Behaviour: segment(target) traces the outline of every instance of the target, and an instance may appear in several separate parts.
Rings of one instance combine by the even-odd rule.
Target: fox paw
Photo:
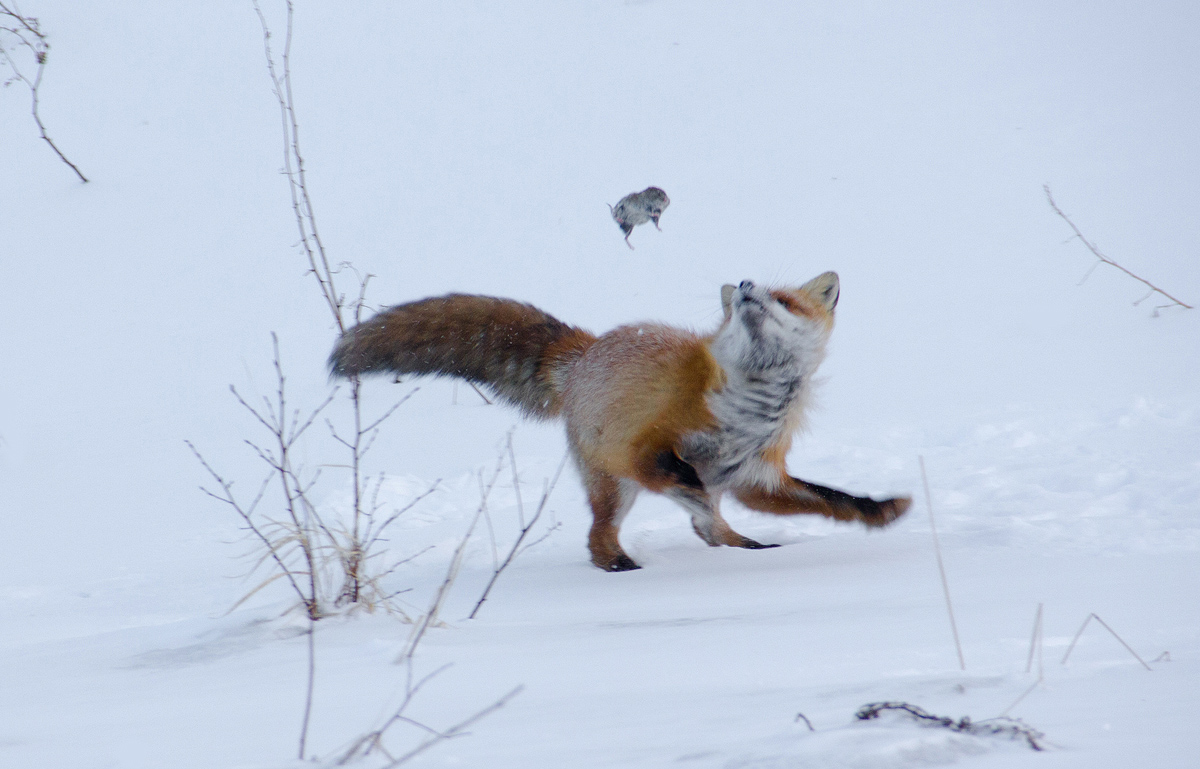
[[[768,549],[780,547],[780,544],[765,544],[743,536],[742,538],[742,542],[735,546],[748,549]]]
[[[606,563],[597,563],[596,565],[605,570],[611,572],[620,572],[636,570],[643,568],[628,556],[622,553]]]
[[[861,521],[869,527],[882,527],[888,525],[906,513],[911,505],[911,497],[898,497],[876,502],[872,505],[872,509],[862,511]]]

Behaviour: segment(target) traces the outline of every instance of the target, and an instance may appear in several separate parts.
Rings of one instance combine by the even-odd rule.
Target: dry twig
[[[946,728],[955,731],[980,736],[1008,736],[1013,739],[1023,738],[1034,751],[1041,751],[1045,749],[1042,743],[1045,735],[1019,720],[1002,717],[976,722],[965,716],[957,721],[951,718],[932,715],[921,708],[904,702],[881,702],[864,705],[855,715],[858,720],[870,720],[878,718],[883,711],[891,710],[905,713],[921,724],[926,726]]]
[[[1176,298],[1147,280],[1135,274],[1102,253],[1092,242],[1088,241],[1079,229],[1065,213],[1055,203],[1048,185],[1043,186],[1050,207],[1073,229],[1076,238],[1080,240],[1098,260],[1079,283],[1084,282],[1094,269],[1102,263],[1107,264],[1114,267],[1147,286],[1150,290],[1147,294],[1132,304],[1136,306],[1156,293],[1170,300],[1169,304],[1156,306],[1153,313],[1157,316],[1159,310],[1175,306],[1179,306],[1189,310],[1194,308]]]

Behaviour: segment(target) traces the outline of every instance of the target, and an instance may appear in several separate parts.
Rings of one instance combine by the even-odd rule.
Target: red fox
[[[422,374],[458,377],[486,387],[533,419],[564,418],[570,452],[582,478],[594,518],[588,539],[592,563],[610,572],[641,568],[622,550],[617,531],[641,489],[664,494],[687,509],[695,532],[711,546],[724,545],[755,549],[769,547],[735,532],[720,515],[718,502],[727,490],[750,509],[781,515],[811,513],[882,528],[908,511],[911,497],[872,500],[790,477],[784,463],[794,434],[801,426],[813,375],[824,356],[840,291],[837,273],[827,272],[797,288],[768,289],[747,281],[722,287],[723,322],[709,336],[653,323],[621,326],[599,337],[564,323],[529,304],[485,296],[452,294],[395,306],[345,332],[328,360],[333,375],[346,377],[371,373]]]

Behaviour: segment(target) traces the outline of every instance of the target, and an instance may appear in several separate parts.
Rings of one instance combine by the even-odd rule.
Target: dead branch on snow
[[[1154,308],[1154,315],[1157,316],[1159,310],[1177,306],[1187,309],[1193,309],[1192,305],[1187,304],[1176,298],[1147,280],[1135,274],[1102,253],[1095,244],[1087,240],[1080,230],[1064,212],[1055,203],[1048,185],[1043,186],[1049,204],[1056,214],[1066,221],[1075,233],[1074,237],[1078,238],[1098,260],[1085,275],[1081,283],[1087,279],[1095,268],[1101,264],[1107,264],[1114,267],[1148,287],[1150,291],[1140,299],[1133,303],[1136,306],[1157,293],[1169,300],[1169,304],[1159,305]]]

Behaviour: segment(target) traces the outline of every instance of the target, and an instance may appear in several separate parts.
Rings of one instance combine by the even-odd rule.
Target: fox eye
[[[790,297],[784,294],[773,295],[777,302],[790,312],[794,314],[797,310],[797,305]]]

